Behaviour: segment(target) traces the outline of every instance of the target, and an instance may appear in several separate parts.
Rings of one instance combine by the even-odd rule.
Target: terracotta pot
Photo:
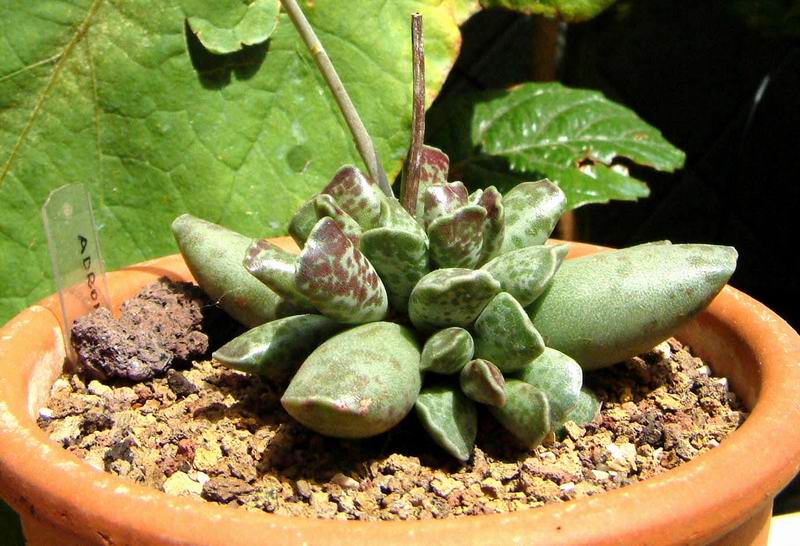
[[[291,518],[250,512],[183,497],[172,497],[95,469],[53,443],[36,425],[37,412],[47,399],[50,386],[62,371],[64,351],[56,298],[51,297],[21,313],[0,331],[0,495],[21,514],[27,539],[33,544],[333,544],[468,544],[700,544],[705,543],[766,544],[773,498],[799,470],[800,456],[800,337],[781,318],[743,293],[727,286],[710,307],[677,335],[726,377],[752,413],[743,426],[716,448],[658,477],[604,494],[512,514],[465,517],[440,521],[352,522]],[[191,278],[180,256],[168,256],[108,275],[113,301],[119,303],[162,275],[183,279]],[[595,252],[601,248],[575,244],[571,255]]]

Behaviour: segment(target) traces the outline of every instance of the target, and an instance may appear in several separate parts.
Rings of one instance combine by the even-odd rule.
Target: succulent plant
[[[398,424],[413,409],[435,443],[463,462],[469,458],[476,440],[478,408],[483,406],[526,447],[534,446],[569,420],[581,423],[593,420],[600,408],[596,397],[583,387],[583,371],[609,365],[655,346],[711,301],[733,272],[737,253],[731,248],[706,245],[646,245],[565,261],[568,244],[545,244],[567,204],[563,192],[547,179],[519,184],[503,196],[493,185],[470,194],[462,182],[448,180],[448,155],[421,143],[420,94],[416,76],[414,133],[399,200],[354,166],[343,166],[320,193],[301,206],[289,224],[289,232],[301,250],[298,256],[263,240],[253,240],[186,214],[174,221],[173,230],[183,255],[198,284],[234,318],[252,329],[218,349],[212,357],[224,365],[289,383],[280,402],[295,420],[322,434],[353,439],[383,433]]]

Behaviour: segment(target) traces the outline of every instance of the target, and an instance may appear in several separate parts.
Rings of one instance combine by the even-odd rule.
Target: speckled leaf
[[[564,419],[564,423],[571,421],[579,425],[584,425],[593,422],[600,412],[601,407],[601,403],[595,394],[586,387],[582,387],[578,396],[575,404],[572,409],[568,412]],[[564,433],[563,426],[556,431],[560,435]]]
[[[306,240],[319,219],[316,211],[315,202],[315,198],[311,198],[297,209],[289,222],[288,231],[290,235],[300,248],[303,248]]]
[[[213,353],[212,358],[228,367],[249,373],[262,375],[276,381],[288,380],[297,370],[302,362],[318,345],[343,328],[342,324],[320,315],[305,314],[275,320],[252,329],[230,341]]]
[[[426,331],[453,326],[469,327],[478,316],[486,305],[500,290],[499,283],[486,271],[452,268],[434,270],[422,278],[412,291],[409,302],[409,316],[412,322],[418,329]]]
[[[360,250],[367,258],[379,275],[388,295],[389,303],[398,312],[405,313],[408,308],[408,303],[411,292],[421,278],[429,272],[427,242],[424,236],[412,232],[391,228],[378,228],[367,231],[362,237]]]
[[[526,13],[544,15],[548,17],[556,17],[567,22],[578,22],[593,18],[615,3],[616,0],[480,0],[481,5],[487,8],[500,7],[517,10]]]
[[[549,288],[528,308],[532,321],[545,340],[547,345],[571,356],[586,370],[607,366],[646,351],[671,335],[679,326],[704,309],[722,288],[735,269],[737,254],[732,247],[693,244],[639,246],[565,261],[554,277]]]
[[[461,461],[466,462],[472,454],[477,433],[477,410],[474,403],[463,395],[457,388],[449,385],[443,385],[426,388],[420,393],[415,405],[417,414],[421,423],[436,443],[450,454]]]
[[[314,199],[314,204],[317,216],[320,219],[325,217],[329,217],[334,220],[347,238],[357,247],[359,247],[362,230],[358,223],[343,210],[338,205],[333,197],[327,194],[319,194]]]
[[[431,258],[440,268],[473,268],[481,261],[487,212],[483,207],[476,205],[467,205],[450,214],[436,218],[429,226],[427,230],[429,241]]]
[[[235,320],[249,327],[253,327],[277,318],[305,312],[271,290],[248,272],[242,263],[242,259],[251,243],[252,239],[218,225],[185,214],[177,218],[172,225],[172,230],[181,252],[194,278],[207,295]]]
[[[507,403],[502,407],[488,406],[493,416],[527,448],[532,448],[540,444],[551,429],[549,418],[549,405],[545,393],[539,389],[525,382],[509,378],[506,382]]]
[[[565,209],[566,201],[564,194],[559,188],[548,180],[542,180],[537,182],[528,182],[520,184],[506,194],[503,201],[505,212],[505,236],[500,250],[500,254],[527,247],[544,244],[552,232]]]
[[[427,188],[433,185],[439,185],[447,183],[449,167],[449,159],[447,155],[437,148],[425,145],[423,145],[422,150],[420,166],[420,176],[414,213],[415,218],[420,224],[424,224],[423,218],[425,206],[425,199]],[[401,188],[401,195],[405,195],[405,177],[404,175]]]
[[[381,202],[384,196],[377,184],[370,179],[354,166],[346,165],[340,169],[321,192],[332,196],[340,207],[348,214],[365,230],[378,226],[381,213]]]
[[[484,224],[483,239],[483,243],[479,265],[483,264],[498,253],[503,243],[505,231],[505,212],[503,204],[503,195],[493,186],[489,186],[486,190],[481,192],[477,199],[477,204],[484,208],[487,212],[486,220]]]
[[[298,290],[295,284],[295,273],[298,256],[282,249],[270,243],[268,239],[261,239],[252,243],[247,249],[244,259],[244,266],[247,271],[279,295],[303,309],[314,310],[314,305],[307,297]]]
[[[566,416],[576,404],[583,382],[583,374],[580,365],[567,355],[550,348],[545,348],[543,353],[525,365],[525,367],[513,376],[540,389],[547,395],[550,411],[550,423],[553,428],[559,426],[566,420]]]
[[[291,416],[307,427],[325,435],[348,438],[362,438],[382,433],[398,424],[413,407],[421,386],[421,373],[419,369],[420,350],[413,333],[409,329],[394,323],[378,322],[359,326],[336,335],[318,347],[306,360],[295,375],[281,400],[283,406]]]
[[[527,83],[504,93],[493,91],[471,95],[453,94],[430,110],[426,126],[431,141],[449,154],[455,175],[470,187],[482,187],[488,183],[494,184],[504,192],[517,182],[547,177],[565,192],[569,209],[588,203],[606,202],[611,199],[635,200],[650,194],[647,185],[629,175],[624,163],[634,163],[670,172],[683,166],[684,154],[666,141],[661,134],[630,110],[607,99],[596,91],[567,88],[557,83]],[[455,127],[451,119],[468,119],[469,132],[460,125]]]
[[[461,181],[447,183],[428,186],[424,195],[424,204],[423,225],[427,229],[433,221],[441,217],[448,215],[464,206],[468,204],[468,193],[466,188]]]
[[[409,213],[396,198],[391,198],[385,197],[381,203],[381,213],[378,226],[382,227],[405,231],[425,240],[427,247],[427,236],[424,229]]]
[[[190,28],[206,49],[215,54],[229,54],[240,50],[244,47],[261,43],[267,40],[276,28],[280,4],[279,0],[179,0],[186,16]]]
[[[295,277],[295,285],[324,315],[348,324],[356,324],[380,320],[386,315],[388,302],[386,291],[374,268],[366,258],[343,233],[334,220],[327,217],[319,220],[309,237],[298,259]]]
[[[461,371],[459,379],[462,392],[471,399],[480,403],[492,406],[501,407],[505,405],[507,401],[504,376],[500,370],[490,361],[483,359],[476,359],[469,362]]]
[[[423,347],[420,366],[423,371],[432,372],[440,374],[457,374],[471,360],[474,354],[474,345],[473,338],[467,330],[459,327],[452,327],[441,330],[430,336]]]
[[[566,256],[568,249],[568,245],[556,246],[532,246],[508,252],[497,257],[485,264],[482,269],[488,271],[500,284],[503,290],[509,293],[525,308],[543,293]]]
[[[508,292],[501,292],[490,301],[475,322],[474,328],[476,357],[492,361],[504,374],[520,370],[529,362],[541,354],[544,349],[544,342],[522,306]]]

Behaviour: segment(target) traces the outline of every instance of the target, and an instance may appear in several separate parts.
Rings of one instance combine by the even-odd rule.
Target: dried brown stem
[[[382,166],[372,140],[357,111],[345,89],[330,59],[307,19],[295,0],[280,0],[283,6],[312,55],[318,67],[330,89],[345,119],[352,134],[358,150],[372,178],[387,196],[393,197],[393,193],[386,174]]]
[[[405,167],[405,174],[401,191],[401,202],[403,206],[413,217],[416,213],[417,197],[419,189],[422,149],[424,143],[425,129],[425,65],[423,27],[422,15],[418,13],[412,15],[411,27],[412,31],[413,95],[412,126],[412,133],[411,142]]]

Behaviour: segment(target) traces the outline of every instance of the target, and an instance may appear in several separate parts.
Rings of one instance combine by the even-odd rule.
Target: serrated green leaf
[[[244,47],[262,43],[270,37],[277,25],[280,0],[181,0],[181,5],[186,16],[188,25],[206,49],[215,54],[227,54],[239,51]]]
[[[323,187],[343,163],[362,164],[342,117],[290,21],[284,14],[269,41],[223,57],[210,54],[185,27],[186,15],[179,0],[73,0],[9,0],[0,11],[0,226],[0,323],[24,306],[53,291],[39,210],[50,190],[69,182],[86,182],[91,193],[108,269],[177,251],[168,226],[177,215],[188,212],[256,238],[281,234],[295,209]],[[316,0],[302,6],[324,44],[376,144],[390,179],[398,173],[409,142],[412,99],[409,15],[415,11],[424,13],[428,99],[433,100],[456,56],[460,39],[453,0],[360,0],[357,6],[338,0]]]
[[[672,171],[683,166],[685,155],[665,140],[658,130],[650,126],[629,109],[608,100],[600,92],[568,88],[556,83],[529,83],[502,94],[495,91],[445,101],[429,112],[429,139],[450,155],[452,176],[461,178],[473,188],[494,185],[505,192],[521,181],[546,177],[560,186],[567,196],[567,207],[571,209],[589,203],[606,202],[611,199],[634,200],[648,195],[649,191],[644,183],[627,175],[619,160],[623,159],[662,171]],[[464,129],[451,122],[464,115],[469,126],[469,138]]]
[[[538,14],[550,17],[557,17],[563,20],[571,22],[583,21],[594,17],[615,3],[617,0],[479,0],[484,7],[501,7],[531,14]]]

